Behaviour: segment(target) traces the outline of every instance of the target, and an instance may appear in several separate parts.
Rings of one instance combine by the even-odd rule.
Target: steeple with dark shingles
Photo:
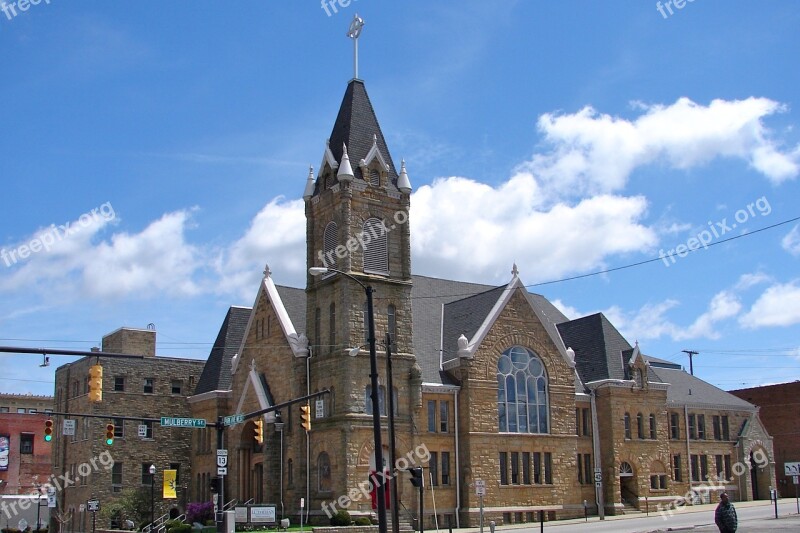
[[[375,140],[379,151],[384,160],[389,166],[388,176],[392,183],[397,185],[398,174],[396,170],[374,110],[362,80],[354,79],[349,82],[329,139],[329,147],[336,161],[340,162],[343,155],[343,145],[347,145],[348,154],[352,165],[356,179],[363,179],[362,172],[358,163],[368,155]]]

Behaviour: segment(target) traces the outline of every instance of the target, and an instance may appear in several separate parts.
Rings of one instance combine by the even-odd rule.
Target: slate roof
[[[297,333],[306,333],[306,294],[304,289],[285,286],[276,286],[278,293]]]
[[[498,300],[501,296],[506,286],[500,286],[478,294],[444,304],[444,322],[442,330],[443,351],[442,360],[447,361],[457,358],[457,340],[463,333],[468,339],[472,339],[491,311]]]
[[[588,316],[558,324],[557,327],[567,348],[572,348],[575,352],[576,367],[581,380],[585,383],[605,379],[626,379],[626,373],[623,364],[622,352],[633,348],[601,312]]]
[[[748,410],[756,410],[754,405],[708,383],[680,369],[655,367],[651,366],[650,372],[656,374],[661,382],[671,384],[667,391],[667,402],[678,405],[700,405],[725,407]]]
[[[422,370],[422,378],[424,383],[444,384],[453,384],[452,379],[440,370],[439,358],[442,329],[442,305],[462,299],[497,288],[492,286],[420,276],[413,276],[412,297],[413,329],[413,346],[417,361]]]
[[[207,360],[195,390],[194,395],[217,390],[230,390],[232,385],[231,368],[231,360],[240,347],[251,312],[251,308],[232,306],[228,311]]]
[[[364,179],[358,164],[360,160],[365,158],[373,146],[373,136],[377,136],[377,145],[380,152],[385,161],[389,166],[389,177],[392,183],[396,185],[398,176],[384,137],[368,95],[363,80],[353,79],[348,85],[329,139],[329,146],[332,153],[337,162],[341,162],[343,151],[343,144],[347,144],[348,154],[356,179]],[[315,193],[319,192],[319,179]]]

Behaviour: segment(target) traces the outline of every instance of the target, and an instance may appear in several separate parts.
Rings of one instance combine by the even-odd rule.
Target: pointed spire
[[[347,151],[347,147],[346,144],[343,144],[343,154],[341,162],[338,170],[337,177],[340,182],[348,182],[353,180],[355,176],[352,169]]]
[[[398,178],[397,186],[399,190],[405,194],[410,194],[412,189],[409,178],[407,173],[405,164],[405,160],[402,160],[401,165],[401,170],[400,174]]]
[[[307,181],[303,195],[304,200],[310,199],[313,195],[315,188],[315,184],[313,172],[313,166],[310,166]]]

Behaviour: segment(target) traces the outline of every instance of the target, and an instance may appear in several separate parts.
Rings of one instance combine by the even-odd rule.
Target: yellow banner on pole
[[[177,493],[176,489],[177,481],[177,470],[163,470],[163,499],[177,499]]]

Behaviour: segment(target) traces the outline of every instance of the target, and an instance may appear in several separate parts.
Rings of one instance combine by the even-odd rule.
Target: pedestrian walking
[[[715,522],[721,533],[733,533],[737,532],[738,522],[736,511],[732,503],[731,504],[727,493],[723,492],[720,496],[720,502],[715,511]]]

